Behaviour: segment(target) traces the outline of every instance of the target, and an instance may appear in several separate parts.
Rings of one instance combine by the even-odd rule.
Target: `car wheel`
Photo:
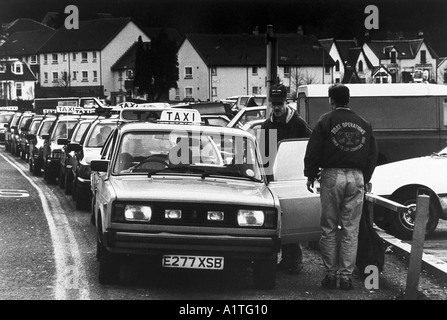
[[[73,179],[72,188],[72,198],[75,202],[77,199],[77,185],[76,178],[74,175]]]
[[[393,196],[392,200],[409,207],[408,211],[401,213],[393,213],[392,224],[389,230],[389,232],[398,238],[404,240],[411,240],[413,235],[414,225],[416,212],[417,192],[416,190],[407,190]],[[434,232],[439,222],[439,216],[437,210],[438,207],[436,203],[435,197],[432,196],[430,199],[428,220],[426,226],[426,236]]]
[[[254,286],[258,289],[274,289],[276,282],[276,272],[277,260],[276,255],[274,258],[259,260],[255,260],[254,265],[253,274]]]
[[[120,269],[119,262],[116,256],[108,251],[100,242],[101,241],[97,240],[97,256],[99,260],[99,272],[98,279],[101,284],[115,284],[119,282],[120,278]]]
[[[95,202],[96,200],[94,196],[92,196],[91,199],[91,206],[90,204],[91,211],[91,215],[90,220],[93,226],[94,224],[95,226]]]
[[[59,187],[62,189],[66,188],[65,187],[65,179],[64,168],[60,168],[59,181]]]
[[[33,171],[32,171],[35,176],[40,176],[41,174],[41,168],[39,164],[34,161],[33,162]]]
[[[65,177],[65,194],[67,195],[71,195],[72,193],[73,187],[73,183],[72,176],[71,172],[69,172],[64,175]]]

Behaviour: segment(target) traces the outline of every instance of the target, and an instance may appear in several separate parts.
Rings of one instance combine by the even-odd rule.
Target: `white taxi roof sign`
[[[171,108],[173,109],[169,109],[163,110],[160,119],[160,121],[166,122],[170,122],[186,124],[197,124],[201,123],[201,118],[200,114],[197,110],[193,109],[189,109]]]
[[[5,107],[0,107],[0,111],[16,111],[18,110],[18,106],[3,106]]]
[[[81,107],[69,106],[56,106],[56,113],[75,114],[93,113],[96,111],[93,109],[85,109]]]
[[[143,106],[141,107],[122,108],[120,112],[120,121],[149,121],[154,122],[160,118],[161,112],[166,108],[159,108]]]

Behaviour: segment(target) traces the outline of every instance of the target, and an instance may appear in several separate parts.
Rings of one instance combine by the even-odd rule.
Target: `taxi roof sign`
[[[138,107],[124,108],[120,110],[120,121],[147,121],[154,122],[161,118],[160,117],[162,112],[165,108],[159,108],[143,106]]]
[[[160,119],[160,121],[166,122],[170,122],[186,124],[200,124],[201,122],[201,118],[200,114],[197,110],[193,109],[189,109],[171,108],[172,109],[167,109],[162,111]]]
[[[0,111],[18,111],[18,106],[2,106],[4,107],[0,107]]]

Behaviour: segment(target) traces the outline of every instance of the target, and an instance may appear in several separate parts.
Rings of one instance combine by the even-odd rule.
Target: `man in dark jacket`
[[[320,249],[326,273],[321,285],[327,289],[335,289],[337,285],[337,279],[338,273],[340,278],[340,289],[347,290],[352,289],[352,273],[355,266],[359,224],[362,212],[365,185],[369,182],[377,162],[378,149],[371,125],[348,107],[350,96],[349,88],[341,84],[336,84],[329,87],[329,97],[333,110],[321,116],[314,128],[307,147],[304,162],[304,175],[308,177],[307,187],[311,193],[314,183],[321,171],[321,230]],[[341,226],[341,238],[336,237]]]
[[[269,102],[271,102],[272,110],[271,114],[261,126],[260,147],[263,155],[267,156],[272,160],[275,158],[277,147],[281,140],[292,138],[300,138],[309,137],[311,133],[311,129],[305,121],[298,115],[297,111],[286,105],[287,93],[287,88],[283,85],[277,85],[271,87],[269,98]],[[280,269],[286,269],[291,274],[299,274],[302,268],[302,249],[300,243],[295,243],[282,246],[282,259],[280,263]],[[274,165],[269,161],[263,164],[270,169],[266,171],[268,179],[271,179],[271,169]],[[276,139],[274,148],[270,148],[269,142],[270,136],[276,134]]]

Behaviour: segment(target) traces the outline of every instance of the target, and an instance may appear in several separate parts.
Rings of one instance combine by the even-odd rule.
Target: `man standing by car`
[[[271,115],[265,121],[261,126],[260,143],[262,154],[268,159],[273,159],[276,154],[277,146],[281,140],[293,138],[302,138],[309,137],[311,133],[311,129],[305,121],[298,115],[297,111],[293,109],[286,104],[287,96],[287,90],[285,86],[281,84],[279,85],[272,85],[270,92],[269,99],[272,109]],[[303,258],[301,244],[299,243],[282,245],[282,258],[279,265],[280,269],[285,269],[290,274],[299,274],[302,269],[302,262]],[[276,132],[276,146],[272,149],[269,148],[270,134],[274,134],[272,131]],[[271,170],[273,164],[266,161],[263,165]],[[266,178],[271,179],[271,175],[268,174]]]
[[[362,213],[364,197],[364,187],[370,180],[376,165],[378,152],[375,138],[370,123],[358,115],[348,107],[350,96],[349,88],[342,84],[338,83],[329,87],[328,93],[332,111],[322,115],[314,128],[308,144],[304,160],[304,175],[308,177],[307,185],[308,191],[313,192],[314,181],[321,172],[321,232],[320,247],[326,275],[322,282],[323,289],[335,289],[337,285],[337,272],[340,277],[340,290],[352,290],[352,275],[355,265],[357,250],[359,224]],[[336,236],[341,231],[341,237]]]

